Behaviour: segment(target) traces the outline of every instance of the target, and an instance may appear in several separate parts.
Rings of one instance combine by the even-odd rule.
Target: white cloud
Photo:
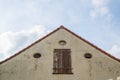
[[[12,32],[8,31],[10,32],[1,33],[0,36],[0,56],[3,56],[1,57],[0,58],[0,60],[2,60],[8,57],[21,49],[25,47],[33,42],[37,39],[41,37],[43,35],[47,33],[45,32],[47,32],[45,27],[40,25],[36,25],[38,26],[35,26],[31,29],[27,30],[23,30],[18,32]]]
[[[92,0],[91,3],[92,3],[92,7],[93,7],[90,12],[90,16],[94,19],[98,17],[102,17],[106,20],[110,21],[112,17],[112,13],[111,15],[108,5],[109,1],[107,0]]]
[[[113,45],[112,47],[108,52],[110,53],[117,58],[119,58],[120,60],[120,45]]]
[[[100,10],[101,14],[102,15],[104,15],[102,16],[109,14],[109,12],[108,7],[101,7],[101,12]]]
[[[104,5],[109,1],[107,0],[92,0],[92,5],[96,7],[99,7]]]

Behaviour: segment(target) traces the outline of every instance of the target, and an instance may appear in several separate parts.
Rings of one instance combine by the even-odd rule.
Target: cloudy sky
[[[51,31],[57,28],[61,25],[63,25],[77,34],[94,44],[118,58],[120,58],[120,0],[0,0],[0,61],[3,60],[17,52],[33,42],[38,39],[45,35]]]

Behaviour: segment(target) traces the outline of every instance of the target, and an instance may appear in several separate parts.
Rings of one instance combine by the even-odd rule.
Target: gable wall
[[[65,30],[64,29],[60,29],[60,30],[49,36],[43,40],[26,50],[17,56],[6,62],[0,65],[0,80],[40,80],[109,80],[109,79],[113,80],[117,80],[117,77],[120,77],[120,62],[117,61],[107,56],[102,53],[76,37],[71,34]],[[53,53],[54,49],[71,49],[72,65],[73,71],[72,69],[73,74],[61,75],[56,74],[52,74],[53,70]],[[92,59],[88,59],[84,58],[84,54],[86,53],[90,53],[93,55]],[[41,58],[37,59],[36,59],[33,57],[34,53],[41,53]],[[67,41],[67,44],[63,46],[62,46],[57,43],[61,40],[63,40]]]

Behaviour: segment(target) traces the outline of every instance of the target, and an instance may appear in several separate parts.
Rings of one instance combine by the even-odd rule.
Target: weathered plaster
[[[61,29],[59,30],[53,34],[47,37],[43,40],[26,50],[20,54],[9,60],[1,64],[0,65],[0,80],[120,80],[120,62],[119,62],[104,54],[100,51],[96,49],[90,45],[79,39],[75,36],[67,31],[63,29]],[[54,49],[71,49],[72,67],[73,71],[72,69],[73,74],[52,74],[53,72],[53,53]],[[83,58],[85,53],[90,53],[92,54],[92,58],[90,59]],[[63,46],[62,46],[57,43],[61,40],[63,40],[67,41],[67,44]],[[33,57],[34,53],[41,53],[41,58],[37,58],[37,59]]]

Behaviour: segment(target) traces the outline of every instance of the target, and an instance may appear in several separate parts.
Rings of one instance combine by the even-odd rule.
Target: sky
[[[120,10],[119,6],[120,4],[120,0],[0,0],[0,61],[1,61],[7,58],[26,47],[35,41],[57,28],[61,25],[63,25],[67,28],[71,30],[75,33],[94,44],[95,45],[117,58],[120,58],[120,14]]]

